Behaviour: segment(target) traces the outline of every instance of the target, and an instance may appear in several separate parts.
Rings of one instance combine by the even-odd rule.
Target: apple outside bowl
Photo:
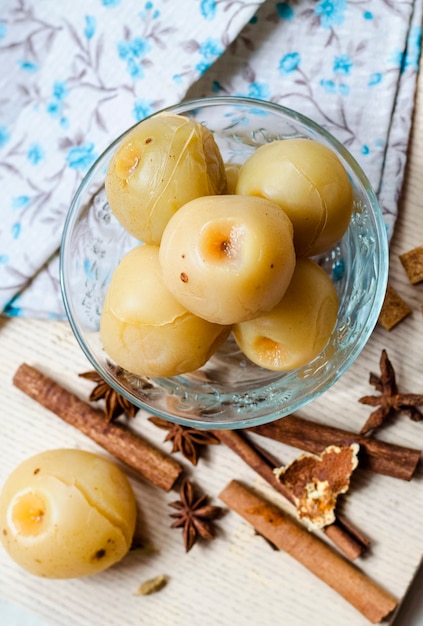
[[[112,155],[125,138],[126,132],[110,144],[87,173],[73,198],[64,227],[60,258],[61,286],[66,312],[77,341],[97,372],[117,391],[138,407],[173,422],[196,428],[246,428],[269,422],[297,411],[328,390],[346,371],[360,354],[376,325],[385,294],[388,275],[388,246],[383,216],[374,192],[366,176],[356,161],[338,141],[321,127],[299,113],[272,103],[243,97],[217,97],[183,102],[165,110],[177,114],[192,117],[212,131],[225,163],[242,164],[260,145],[282,138],[304,137],[323,143],[335,152],[343,164],[353,185],[354,203],[352,218],[347,231],[338,243],[315,259],[329,274],[335,285],[339,300],[337,321],[327,345],[311,362],[294,370],[278,372],[263,369],[248,361],[231,337],[203,367],[191,373],[167,378],[149,378],[133,374],[116,365],[105,352],[100,339],[99,326],[103,303],[110,279],[122,256],[139,243],[124,230],[110,210],[104,188],[105,175]]]

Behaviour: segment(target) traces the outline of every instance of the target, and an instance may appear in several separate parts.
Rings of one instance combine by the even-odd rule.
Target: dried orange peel
[[[329,445],[320,455],[311,455],[303,454],[286,466],[274,470],[275,476],[291,491],[296,508],[298,518],[303,520],[313,528],[322,528],[333,523],[335,519],[335,509],[338,496],[347,492],[349,488],[351,475],[358,464],[359,446],[356,442],[348,446]]]

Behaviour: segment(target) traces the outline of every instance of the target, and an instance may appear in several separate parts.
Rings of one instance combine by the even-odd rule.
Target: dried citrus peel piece
[[[356,442],[348,446],[329,446],[319,455],[311,455],[303,454],[288,465],[274,470],[275,476],[291,491],[296,508],[298,518],[304,520],[313,528],[322,528],[335,522],[335,510],[337,498],[340,494],[346,493],[349,487],[351,474],[358,465],[358,458],[359,446]]]

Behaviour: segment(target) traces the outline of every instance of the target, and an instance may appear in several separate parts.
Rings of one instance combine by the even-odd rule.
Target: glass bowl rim
[[[245,96],[213,96],[204,98],[188,99],[160,109],[142,119],[147,119],[164,112],[182,114],[205,108],[222,105],[255,107],[268,110],[300,124],[323,139],[339,153],[353,171],[365,191],[370,207],[377,238],[375,242],[378,250],[377,263],[378,280],[373,298],[373,306],[368,315],[359,340],[355,343],[339,369],[311,396],[310,401],[314,400],[328,390],[351,366],[364,348],[376,324],[382,306],[388,279],[389,255],[389,244],[383,214],[375,192],[360,164],[337,138],[312,119],[293,109],[273,102]],[[131,130],[139,124],[141,119],[126,129],[107,146],[84,175],[73,196],[64,223],[59,256],[60,266],[60,286],[66,314],[72,330],[85,355],[94,368],[111,387],[141,409],[180,425],[201,429],[232,429],[256,426],[273,421],[299,410],[305,403],[301,398],[296,402],[290,403],[289,411],[284,412],[277,408],[264,416],[241,418],[236,421],[209,421],[193,418],[186,418],[156,408],[138,398],[118,384],[108,371],[99,364],[81,333],[72,313],[72,306],[67,294],[65,271],[65,253],[70,232],[78,213],[77,209],[80,196],[97,170],[98,166],[117,146]]]

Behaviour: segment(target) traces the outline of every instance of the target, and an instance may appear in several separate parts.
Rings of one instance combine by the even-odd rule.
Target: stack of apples
[[[326,345],[336,323],[339,302],[332,279],[312,258],[336,245],[348,228],[353,208],[353,189],[345,168],[335,153],[320,142],[303,138],[278,139],[258,147],[242,164],[225,163],[212,132],[192,118],[161,112],[141,122],[128,133],[113,155],[107,171],[105,183],[107,198],[112,211],[124,228],[141,242],[122,258],[112,277],[102,310],[100,333],[104,350],[117,364],[134,374],[151,377],[169,377],[193,371],[203,366],[231,334],[242,352],[254,363],[269,370],[282,371],[300,367],[315,358]]]

